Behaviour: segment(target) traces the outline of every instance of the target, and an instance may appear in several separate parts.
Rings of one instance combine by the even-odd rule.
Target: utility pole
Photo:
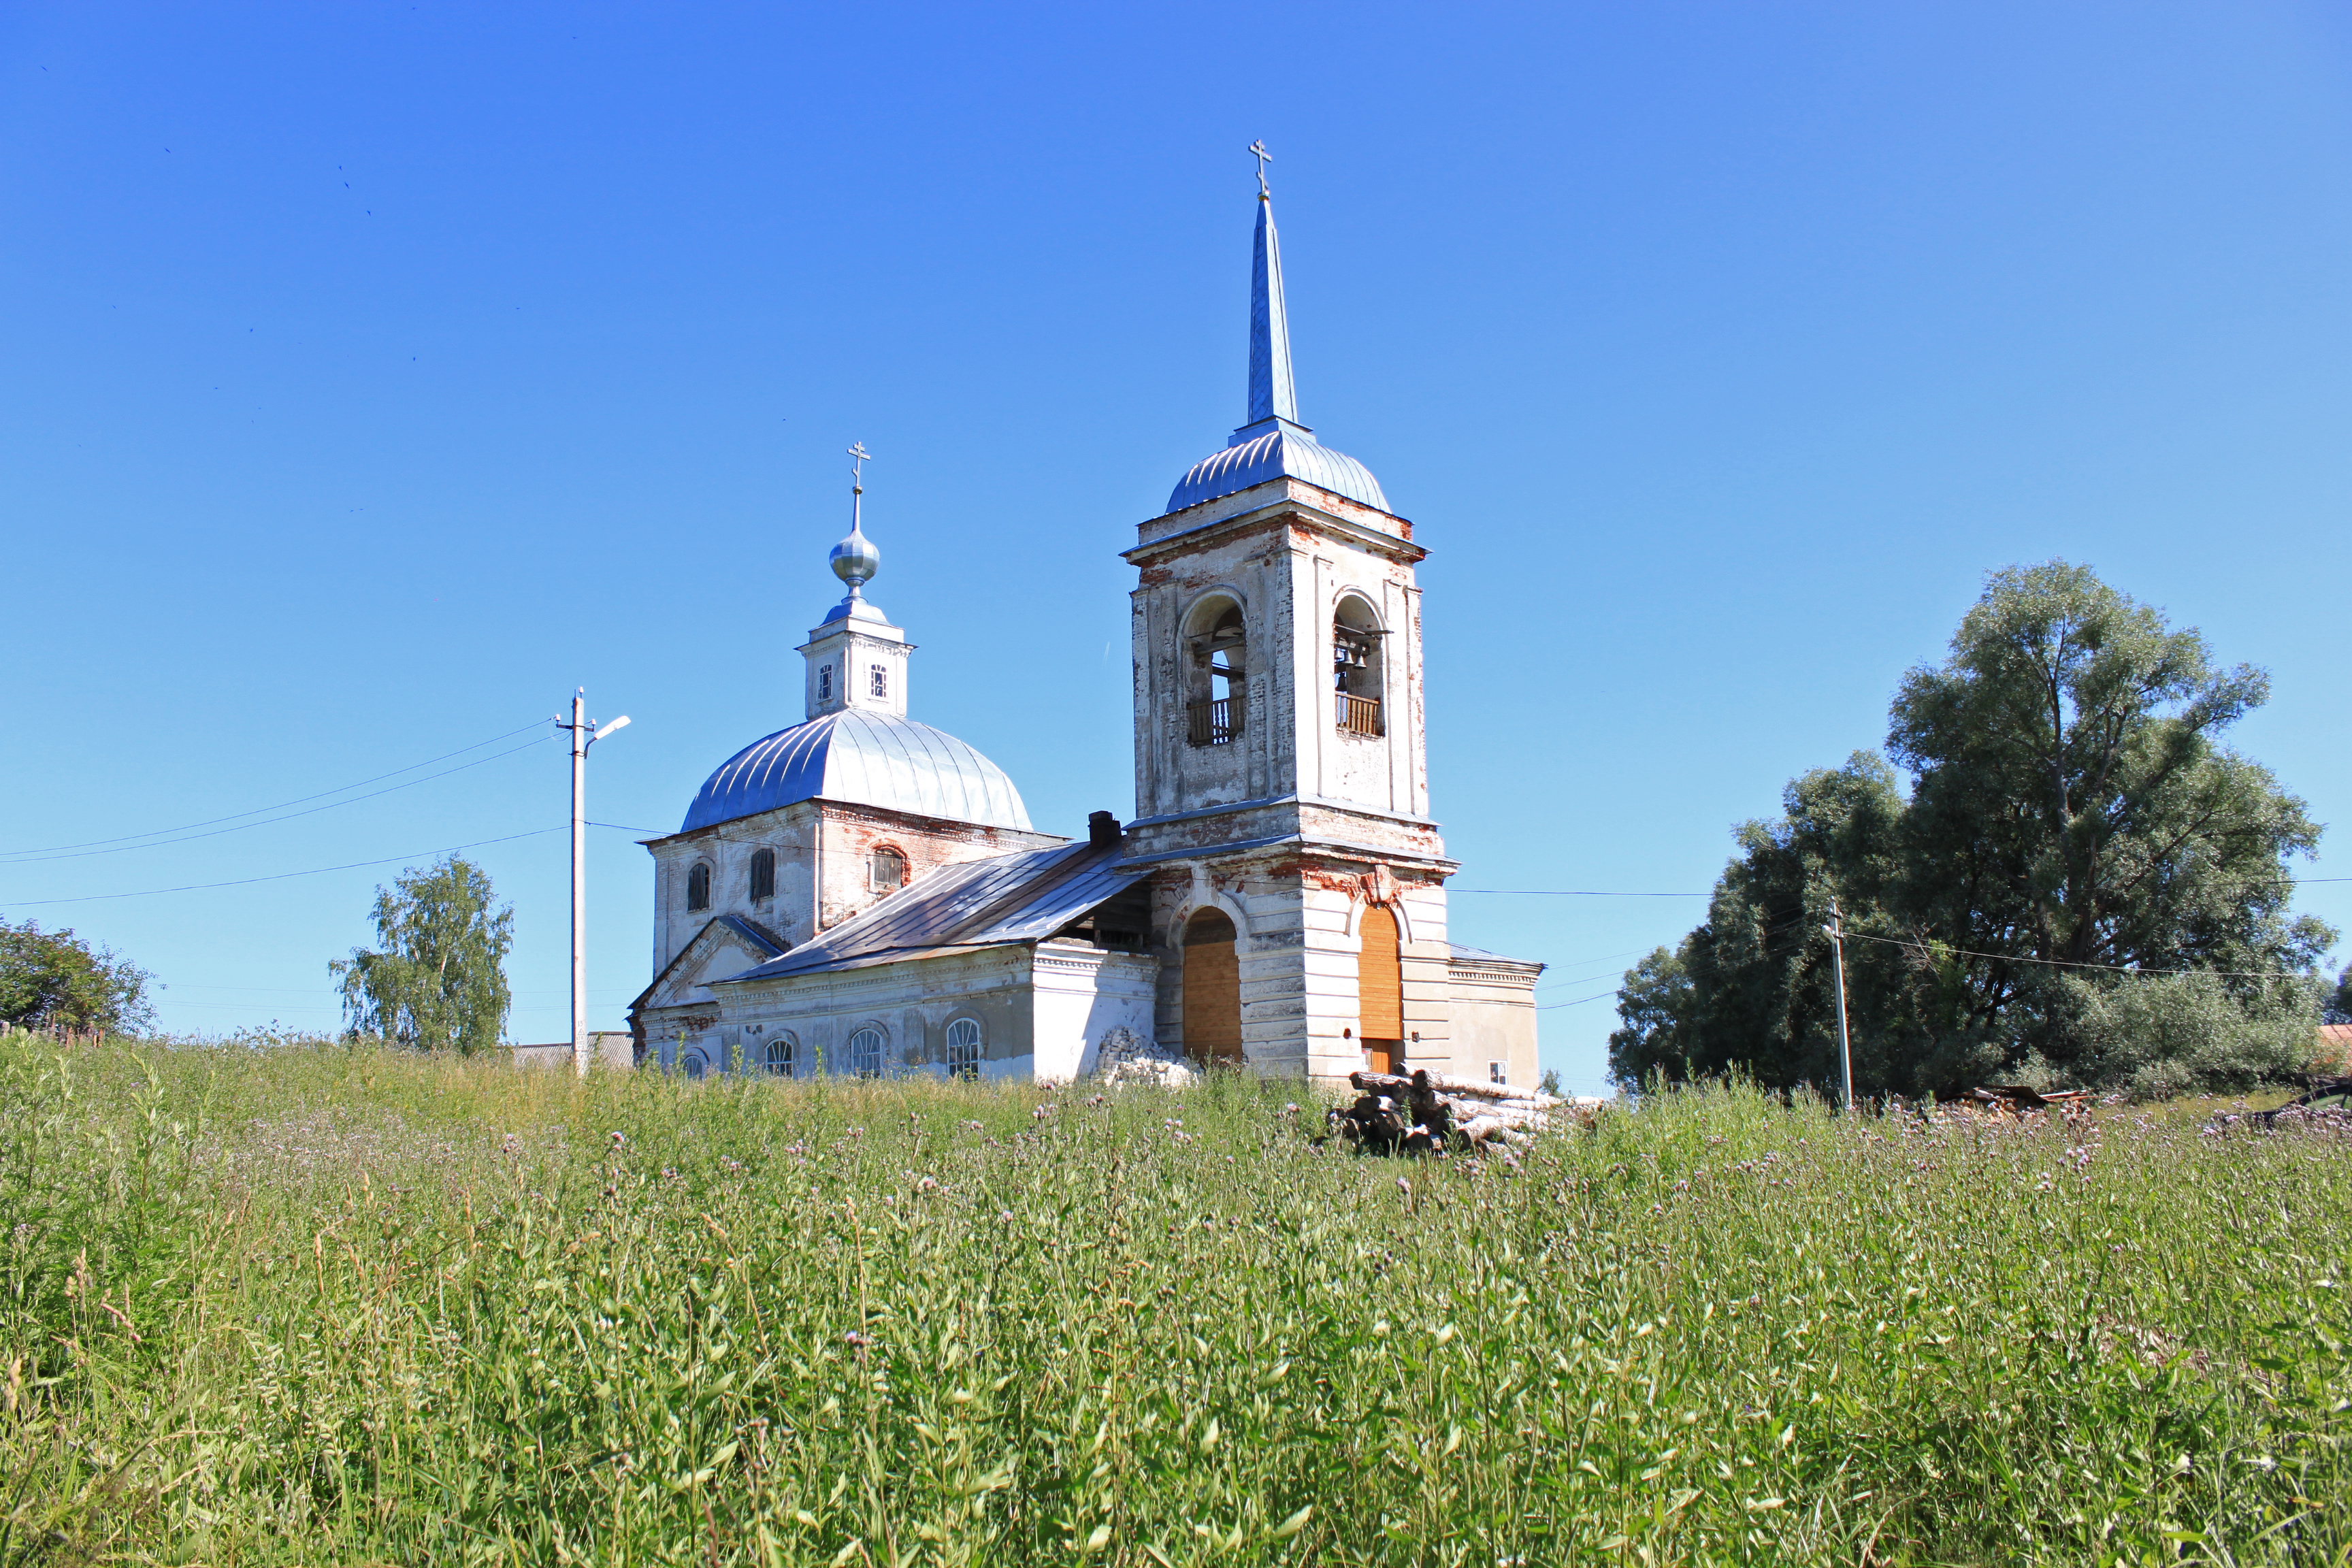
[[[1842,918],[1836,898],[1832,896],[1830,905],[1830,923],[1822,929],[1832,937],[1837,1021],[1844,1110],[1851,1114],[1854,1102],[1843,955]]]
[[[585,883],[585,830],[584,793],[586,755],[594,742],[631,722],[626,715],[601,727],[584,717],[584,688],[575,689],[570,724],[560,726],[571,731],[572,786],[571,841],[572,859],[572,945],[571,952],[572,1054],[576,1075],[584,1078],[588,1071],[591,1053],[587,1017],[585,949],[586,895]]]

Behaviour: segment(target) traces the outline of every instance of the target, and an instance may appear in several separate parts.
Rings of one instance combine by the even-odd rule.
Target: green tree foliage
[[[2325,1021],[2335,1024],[2352,1024],[2352,965],[2347,965],[2338,977],[2336,987],[2326,1007]]]
[[[2320,830],[2264,768],[2219,745],[2215,737],[2268,694],[2260,670],[2214,668],[2202,638],[2105,585],[2088,569],[2055,563],[1994,573],[1940,665],[1911,670],[1893,701],[1888,751],[1911,774],[1907,801],[1893,766],[1871,752],[1790,783],[1779,820],[1747,823],[1703,924],[1671,952],[1661,948],[1626,975],[1611,1050],[1621,1082],[1745,1071],[1769,1084],[1831,1083],[1837,1078],[1830,944],[1822,929],[1833,896],[1844,912],[1857,1089],[1918,1094],[2004,1075],[2151,1089],[2235,1086],[2294,1072],[2307,1053],[2318,988],[2312,969],[2335,935],[2318,921],[2293,916],[2286,857],[2313,852]],[[2164,984],[2130,971],[2198,971]]]
[[[79,938],[69,930],[45,932],[33,921],[17,925],[0,919],[0,1026],[96,1030],[110,1034],[142,1030],[152,1024],[146,991],[152,977],[130,962]]]
[[[378,888],[373,914],[381,952],[354,949],[350,959],[331,961],[330,970],[339,980],[351,1036],[377,1037],[416,1049],[452,1049],[470,1055],[499,1042],[512,1000],[502,965],[511,945],[512,908],[493,911],[491,881],[478,867],[454,856],[426,869],[406,871],[391,889]]]

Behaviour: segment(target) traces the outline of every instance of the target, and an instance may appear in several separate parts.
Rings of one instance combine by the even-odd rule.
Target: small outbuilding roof
[[[1041,942],[1140,879],[1143,873],[1111,870],[1123,853],[1122,844],[1078,843],[942,867],[869,910],[778,958],[714,984],[735,984],[866,966],[950,952]]]

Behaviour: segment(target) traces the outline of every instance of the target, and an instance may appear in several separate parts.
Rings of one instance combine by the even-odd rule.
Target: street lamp
[[[584,718],[584,689],[575,689],[571,724],[558,726],[570,731],[572,739],[572,1054],[576,1075],[585,1078],[590,1061],[590,1037],[588,1033],[585,953],[585,860],[584,766],[587,752],[593,743],[629,724],[626,714],[602,725]]]

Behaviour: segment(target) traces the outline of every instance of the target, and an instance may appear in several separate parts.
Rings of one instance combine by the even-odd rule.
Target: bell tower
[[[1262,145],[1252,146],[1260,160],[1253,265],[1247,417],[1221,450],[1193,466],[1123,557],[1139,570],[1132,606],[1137,813],[1129,864],[1153,867],[1155,934],[1164,956],[1158,1033],[1199,1055],[1271,1074],[1337,1078],[1365,1065],[1451,1067],[1444,879],[1455,868],[1428,813],[1417,564],[1426,553],[1365,465],[1318,442],[1298,418],[1280,258]]]

